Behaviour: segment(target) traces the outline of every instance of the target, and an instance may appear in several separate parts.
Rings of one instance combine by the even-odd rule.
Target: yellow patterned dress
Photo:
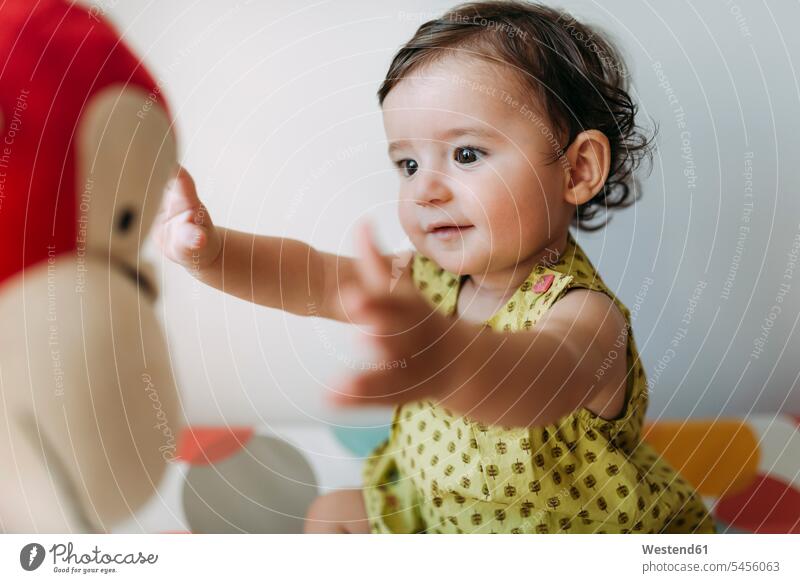
[[[629,324],[619,346],[619,357],[624,349],[629,369],[624,412],[614,420],[605,420],[583,407],[544,427],[488,426],[458,415],[427,400],[410,402],[395,408],[390,436],[369,455],[363,470],[363,494],[372,533],[715,533],[712,519],[695,489],[639,437],[647,405],[646,378],[631,331],[629,311],[605,285],[570,232],[566,250],[555,264],[537,266],[504,306],[484,324],[497,331],[523,332],[533,327],[546,310],[573,288],[586,288],[609,294]],[[416,252],[412,265],[414,282],[431,304],[449,316],[454,314],[462,278],[443,269],[428,258]]]

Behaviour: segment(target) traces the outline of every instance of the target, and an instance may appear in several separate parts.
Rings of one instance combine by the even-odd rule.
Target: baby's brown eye
[[[472,164],[478,160],[479,154],[477,150],[473,148],[463,147],[465,148],[457,148],[454,152],[454,158],[458,163],[463,164]]]
[[[405,176],[409,177],[415,173],[418,169],[418,165],[416,161],[412,159],[406,159],[399,161],[398,165]]]

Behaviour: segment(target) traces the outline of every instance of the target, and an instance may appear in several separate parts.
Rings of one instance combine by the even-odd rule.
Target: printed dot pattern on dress
[[[373,533],[680,533],[714,533],[713,521],[693,486],[639,436],[647,406],[646,379],[630,326],[630,312],[606,286],[581,248],[569,233],[567,247],[556,263],[536,266],[506,304],[484,323],[496,331],[524,332],[534,327],[543,314],[572,288],[586,288],[607,294],[626,318],[627,384],[624,411],[616,420],[604,420],[584,407],[544,427],[513,427],[485,425],[421,399],[395,408],[390,436],[372,452],[364,467],[364,499]],[[446,315],[453,315],[461,285],[460,277],[441,268],[433,260],[416,253],[412,263],[414,283],[431,305]]]

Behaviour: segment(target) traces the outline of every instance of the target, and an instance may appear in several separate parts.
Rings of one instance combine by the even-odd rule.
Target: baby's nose
[[[447,182],[446,178],[442,173],[430,170],[426,171],[420,170],[416,186],[415,198],[418,203],[422,205],[427,204],[438,204],[446,202],[452,198],[453,194],[451,189]]]

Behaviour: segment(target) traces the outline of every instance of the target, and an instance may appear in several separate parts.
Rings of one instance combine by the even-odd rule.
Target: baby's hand
[[[392,266],[380,253],[372,239],[370,230],[365,224],[358,232],[357,284],[342,290],[343,303],[348,312],[358,316],[358,320],[372,326],[372,333],[366,337],[379,355],[374,367],[334,383],[330,400],[334,405],[380,405],[397,404],[425,398],[438,398],[453,392],[458,394],[461,381],[456,362],[469,334],[462,322],[445,316],[433,308],[415,288],[410,278],[399,278],[392,274]]]
[[[221,238],[218,231],[214,226],[208,211],[199,198],[191,175],[180,166],[176,178],[171,182],[163,199],[161,209],[154,222],[153,233],[156,240],[168,258],[186,268],[201,269],[214,262],[220,253],[222,246]]]

